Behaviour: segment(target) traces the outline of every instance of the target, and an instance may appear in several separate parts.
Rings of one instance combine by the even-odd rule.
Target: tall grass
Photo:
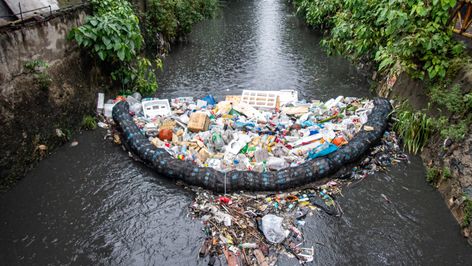
[[[431,118],[425,113],[421,111],[412,111],[410,107],[403,103],[396,111],[396,120],[394,124],[393,128],[399,135],[403,140],[404,144],[404,148],[411,153],[415,154],[422,150],[424,146],[428,141],[432,134],[434,129],[433,124],[433,119]]]

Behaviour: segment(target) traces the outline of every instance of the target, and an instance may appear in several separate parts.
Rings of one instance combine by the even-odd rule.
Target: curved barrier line
[[[363,128],[345,145],[327,156],[309,160],[295,167],[289,167],[278,171],[261,173],[257,172],[232,170],[225,173],[209,167],[200,167],[189,161],[178,160],[161,148],[155,147],[141,131],[134,122],[132,117],[129,113],[129,106],[127,102],[118,102],[113,109],[113,119],[121,129],[124,139],[130,150],[141,158],[143,162],[160,174],[172,179],[182,180],[188,184],[200,186],[218,192],[224,191],[225,183],[227,192],[244,190],[249,191],[277,191],[299,186],[319,180],[337,172],[342,166],[359,160],[366,152],[372,146],[381,139],[387,127],[389,113],[393,110],[388,99],[376,98],[374,102],[374,107],[364,126],[372,126],[373,130],[367,131]]]

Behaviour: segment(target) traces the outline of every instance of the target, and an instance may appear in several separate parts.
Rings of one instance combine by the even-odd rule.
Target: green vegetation
[[[157,80],[147,59],[139,56],[144,40],[139,27],[139,19],[134,13],[130,3],[125,0],[90,0],[94,10],[94,16],[88,17],[85,24],[72,30],[69,37],[75,40],[82,47],[88,48],[102,60],[107,62],[116,69],[112,72],[112,78],[120,82],[123,89],[136,90],[144,94],[151,94],[157,90]],[[140,66],[146,65],[148,69],[145,72]],[[142,85],[144,79],[148,85]]]
[[[453,85],[452,81],[460,70],[472,66],[464,53],[463,45],[454,39],[449,24],[450,9],[455,6],[457,0],[435,0],[427,1],[405,0],[373,0],[369,1],[353,0],[292,0],[299,14],[304,17],[308,24],[316,28],[326,30],[322,44],[329,53],[343,55],[355,61],[374,61],[380,74],[389,75],[405,71],[412,77],[426,80],[429,95],[431,99],[431,109],[415,112],[403,105],[397,111],[397,118],[394,128],[404,140],[406,149],[414,153],[419,152],[432,135],[437,132],[441,137],[459,141],[464,138],[472,121],[472,115],[468,115],[472,108],[472,93],[457,85]],[[426,113],[435,113],[436,118],[430,118]]]
[[[87,48],[101,60],[107,62],[113,69],[111,75],[113,80],[118,81],[121,85],[122,92],[138,91],[145,95],[149,95],[155,92],[158,86],[154,68],[162,68],[162,62],[158,58],[151,60],[141,55],[145,37],[149,45],[155,44],[157,33],[161,33],[169,40],[174,40],[176,37],[190,32],[192,25],[206,17],[212,16],[217,7],[218,0],[153,0],[147,1],[147,11],[141,24],[130,3],[126,0],[91,0],[94,15],[87,17],[85,24],[72,30],[68,37],[74,39],[80,46]]]
[[[405,148],[410,152],[416,153],[422,149],[429,139],[433,132],[433,119],[427,116],[424,112],[420,111],[414,111],[407,105],[404,102],[398,109],[395,123],[394,124],[394,130],[398,132],[403,139]]]
[[[144,95],[149,95],[155,92],[158,87],[157,81],[152,62],[148,58],[144,57],[138,57],[136,60],[129,64],[123,65],[113,72],[111,74],[113,80],[120,80],[122,85],[121,94],[130,95],[133,91],[138,91]],[[161,59],[157,58],[153,62],[155,68],[162,69],[162,63]],[[129,89],[133,87],[133,90]]]
[[[466,198],[464,202],[464,209],[463,226],[465,227],[470,225],[472,220],[472,201],[471,199],[466,197]]]
[[[427,168],[426,177],[427,182],[432,183],[430,184],[435,184],[440,180],[441,174],[438,168],[434,167],[430,168]]]
[[[32,60],[25,63],[24,68],[26,69],[27,73],[29,73],[33,74],[33,77],[35,82],[38,86],[38,88],[44,91],[48,90],[48,89],[52,82],[52,80],[48,73],[45,71],[50,67],[47,63],[42,60]]]
[[[94,9],[94,16],[88,17],[85,24],[71,31],[70,37],[75,39],[79,45],[90,49],[99,56],[101,60],[108,60],[113,63],[118,61],[125,62],[129,62],[139,53],[143,40],[139,27],[139,18],[134,14],[130,4],[124,0],[90,0]]]
[[[81,124],[81,128],[87,130],[93,130],[97,128],[97,123],[94,117],[89,115],[85,115],[82,120]]]
[[[149,45],[154,46],[156,41],[157,34],[162,34],[167,40],[172,41],[177,37],[187,34],[191,31],[192,25],[206,18],[213,17],[218,6],[218,0],[148,0],[146,13],[144,14],[143,29],[144,34]]]
[[[445,167],[442,168],[442,169],[435,167],[430,167],[432,168],[427,168],[426,177],[427,182],[431,183],[432,184],[437,184],[439,181],[444,180],[451,178],[452,175],[449,168]]]
[[[311,25],[318,28],[329,27],[327,38],[321,42],[330,53],[341,54],[355,60],[375,60],[378,64],[379,71],[387,71],[395,67],[400,67],[408,72],[413,77],[423,78],[427,76],[444,78],[451,58],[457,57],[463,51],[463,46],[452,38],[452,32],[447,25],[449,17],[449,9],[456,5],[456,0],[436,0],[428,1],[400,0],[396,1],[384,0],[374,0],[370,1],[354,0],[293,0],[298,12],[305,17],[306,21]]]

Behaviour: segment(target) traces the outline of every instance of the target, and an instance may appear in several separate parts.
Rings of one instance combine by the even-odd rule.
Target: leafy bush
[[[144,95],[149,95],[156,91],[158,87],[156,76],[154,72],[154,68],[162,69],[162,62],[158,57],[154,61],[154,67],[150,60],[144,57],[139,57],[132,64],[128,64],[124,65],[112,73],[112,80],[120,80],[123,86],[122,91],[124,93],[131,93],[131,90],[126,90],[125,87],[130,87]]]
[[[472,200],[468,198],[466,198],[464,202],[464,210],[463,225],[464,227],[469,226],[472,220]]]
[[[94,117],[93,117],[89,115],[85,115],[82,120],[81,124],[81,128],[87,130],[92,130],[97,128],[97,123]]]
[[[450,9],[456,4],[456,0],[440,0],[424,1],[402,0],[393,1],[387,0],[374,0],[370,1],[356,0],[328,0],[324,1],[316,0],[295,0],[295,4],[301,14],[304,14],[308,23],[314,26],[331,25],[332,27],[328,37],[321,42],[331,53],[342,54],[354,59],[373,59],[378,63],[379,71],[385,71],[394,66],[399,66],[405,69],[414,77],[422,78],[426,76],[444,78],[449,66],[449,59],[456,57],[462,52],[463,46],[453,39],[451,30],[447,25]]]
[[[464,120],[460,120],[459,122],[455,123],[451,121],[452,120],[444,116],[440,116],[439,118],[434,121],[434,126],[437,131],[439,131],[440,135],[443,139],[449,138],[454,141],[460,141],[464,139],[466,134],[468,131],[468,124],[470,124],[470,115],[468,119]]]
[[[112,79],[120,82],[123,88],[138,91],[145,95],[151,94],[157,90],[157,80],[151,64],[147,58],[138,56],[143,42],[143,37],[140,30],[138,17],[135,15],[130,3],[125,0],[91,0],[94,10],[94,16],[86,18],[86,24],[74,29],[70,33],[70,37],[76,40],[79,45],[91,49],[102,61],[106,61],[112,65],[115,69],[112,73]]]
[[[138,53],[141,47],[143,40],[140,30],[138,17],[134,14],[130,4],[125,0],[90,0],[94,9],[94,16],[87,17],[85,24],[72,30],[69,36],[77,41],[79,45],[90,49],[99,56],[100,60],[107,60],[111,62],[121,61],[128,62],[132,60]]]
[[[394,124],[393,128],[403,139],[405,148],[410,152],[415,154],[422,150],[422,149],[429,139],[433,132],[433,119],[427,116],[424,112],[418,111],[412,111],[411,108],[404,104],[397,110],[396,120]]]
[[[441,108],[445,108],[451,115],[446,116],[444,115],[439,116],[434,122],[435,128],[439,131],[442,138],[449,138],[455,141],[459,141],[463,140],[469,128],[469,126],[472,121],[472,115],[469,113],[472,108],[472,98],[470,93],[466,93],[464,94],[461,88],[458,84],[452,85],[448,79],[444,81],[438,82],[430,87],[429,95],[432,102],[436,103]]]
[[[444,167],[441,169],[440,169],[436,167],[428,167],[426,173],[426,178],[427,182],[432,184],[436,184],[441,180],[449,179],[452,175],[449,168],[445,167]]]
[[[447,108],[447,110],[453,113],[463,113],[466,109],[467,103],[468,101],[467,96],[464,96],[460,87],[458,84],[453,85],[450,89],[448,85],[442,85],[432,86],[430,89],[430,97],[432,101],[438,103],[438,104]]]
[[[297,13],[302,14],[306,19],[308,24],[312,25],[319,28],[331,27],[334,26],[332,18],[340,8],[342,5],[342,0],[314,0],[310,1],[304,0],[295,0],[295,4],[297,7]]]
[[[33,74],[33,77],[35,82],[38,86],[38,88],[44,91],[48,89],[52,82],[52,80],[48,73],[46,71],[49,66],[45,61],[39,59],[37,60],[32,60],[25,63],[24,67],[27,71],[29,73]]]
[[[428,183],[435,184],[439,181],[441,175],[439,169],[435,167],[431,167],[433,168],[427,168],[426,175],[426,179]]]

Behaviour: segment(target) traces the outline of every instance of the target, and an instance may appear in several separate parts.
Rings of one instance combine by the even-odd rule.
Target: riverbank
[[[472,246],[471,228],[472,206],[469,199],[472,198],[472,159],[471,155],[472,147],[472,127],[469,123],[466,133],[459,139],[453,139],[444,135],[439,131],[435,131],[428,139],[423,148],[419,153],[427,170],[425,177],[426,181],[438,190],[443,198],[445,203],[460,226],[463,236],[467,238]],[[395,82],[391,82],[390,88],[387,94],[385,89],[388,85],[386,80],[378,86],[377,91],[381,96],[394,99],[397,103],[406,101],[412,108],[418,112],[426,112],[434,119],[439,119],[443,112],[431,99],[427,93],[427,84],[422,81],[412,79],[404,73],[395,78]],[[472,88],[472,72],[466,68],[463,68],[451,84],[449,84],[448,89],[452,89],[459,84],[463,88]],[[456,119],[465,119],[462,117],[456,117]],[[448,129],[453,127],[446,126]]]
[[[184,1],[176,3],[169,1],[149,1],[135,0],[132,6],[123,1],[118,4],[128,12],[124,17],[119,13],[108,13],[100,17],[101,12],[118,2],[90,1],[92,5],[85,5],[52,14],[52,16],[13,26],[5,26],[0,29],[0,89],[1,97],[0,120],[2,141],[0,145],[0,191],[8,190],[41,160],[48,156],[54,149],[70,140],[71,136],[81,128],[86,115],[93,128],[97,97],[97,93],[102,92],[112,95],[135,88],[149,94],[154,93],[157,88],[154,66],[161,64],[158,56],[162,56],[170,50],[171,45],[180,41],[191,30],[191,26],[216,12],[218,0]],[[124,28],[114,36],[99,36],[104,33],[98,29],[109,27],[119,28],[129,22],[135,26],[134,30],[129,32]],[[155,59],[148,59],[144,52],[145,48]],[[77,31],[85,33],[77,38]],[[110,47],[110,40],[117,41]],[[125,63],[118,59],[126,58]],[[134,41],[133,45],[129,44],[130,40]],[[84,36],[91,37],[88,41]]]
[[[109,83],[103,76],[99,66],[88,54],[83,52],[74,44],[66,40],[67,33],[73,28],[82,24],[90,10],[86,5],[72,10],[56,14],[43,20],[15,26],[5,26],[0,29],[0,94],[0,112],[1,136],[2,140],[0,144],[0,190],[6,190],[55,148],[67,141],[80,123],[83,115],[93,113],[97,92],[101,91],[103,84]]]
[[[375,90],[378,95],[396,100],[398,107],[395,128],[403,138],[406,149],[414,153],[420,153],[427,170],[425,179],[438,189],[462,229],[462,233],[472,245],[471,233],[472,207],[472,166],[470,154],[471,140],[471,124],[472,118],[469,112],[471,108],[472,69],[468,53],[463,44],[455,39],[447,23],[449,16],[448,10],[454,6],[450,3],[438,2],[421,4],[410,3],[405,5],[385,3],[381,1],[360,3],[345,3],[335,0],[324,1],[312,0],[293,0],[297,11],[309,25],[323,32],[325,36],[321,43],[329,53],[343,55],[356,62],[367,62],[373,69],[372,79],[379,84]]]

